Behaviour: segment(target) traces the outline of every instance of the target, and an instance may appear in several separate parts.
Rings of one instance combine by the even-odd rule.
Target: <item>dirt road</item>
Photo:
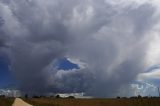
[[[33,106],[25,102],[21,99],[20,98],[16,98],[12,106]]]

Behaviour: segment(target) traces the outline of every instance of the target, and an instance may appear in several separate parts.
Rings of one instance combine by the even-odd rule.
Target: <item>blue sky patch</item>
[[[59,67],[56,69],[61,70],[67,70],[65,71],[75,69],[79,69],[79,66],[78,65],[71,62],[65,58],[61,58],[63,59],[59,59],[57,63],[57,67]]]

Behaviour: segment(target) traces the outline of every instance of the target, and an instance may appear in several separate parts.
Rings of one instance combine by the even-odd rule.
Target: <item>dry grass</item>
[[[0,106],[12,106],[13,102],[14,102],[14,98],[0,98]]]
[[[149,98],[143,99],[145,98],[133,99],[58,99],[44,98],[41,98],[37,99],[26,99],[24,100],[31,104],[35,106],[160,106],[160,98],[151,98],[147,99]]]

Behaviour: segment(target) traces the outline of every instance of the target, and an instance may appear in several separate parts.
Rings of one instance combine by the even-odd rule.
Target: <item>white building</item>
[[[63,98],[69,97],[70,96],[74,96],[76,98],[93,98],[90,96],[84,96],[84,95],[83,91],[82,93],[59,93],[55,94],[58,95]]]

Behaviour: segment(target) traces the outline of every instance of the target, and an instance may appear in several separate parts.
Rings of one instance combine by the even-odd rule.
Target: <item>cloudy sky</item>
[[[95,97],[114,97],[118,95],[121,96],[131,96],[140,94],[143,95],[152,95],[157,96],[157,87],[160,86],[160,17],[160,0],[66,0],[0,0],[0,87],[15,87],[25,93],[32,94],[63,93],[83,92],[87,95]]]

